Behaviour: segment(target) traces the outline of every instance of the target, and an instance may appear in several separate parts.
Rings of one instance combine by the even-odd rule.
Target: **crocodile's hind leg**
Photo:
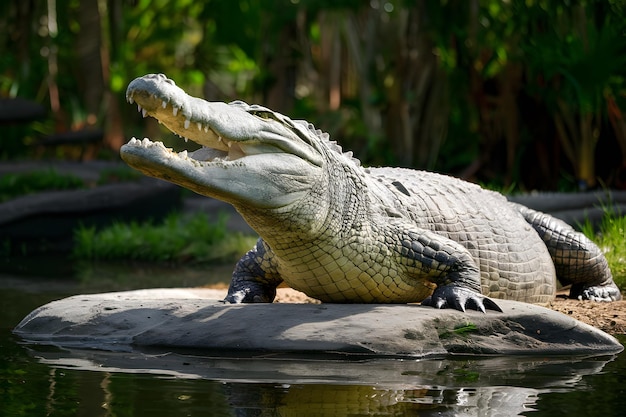
[[[621,299],[621,294],[618,287],[614,283],[611,272],[606,259],[599,248],[583,234],[575,230],[568,224],[547,214],[535,211],[519,204],[510,203],[515,205],[527,221],[538,233],[546,245],[554,263],[557,276],[562,285],[571,285],[570,297],[602,301],[613,301]]]

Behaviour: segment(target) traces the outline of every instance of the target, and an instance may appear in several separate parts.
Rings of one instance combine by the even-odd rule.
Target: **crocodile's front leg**
[[[410,267],[409,272],[417,279],[427,279],[437,285],[431,296],[423,300],[421,304],[438,308],[452,308],[463,311],[467,308],[484,312],[488,309],[502,312],[500,308],[495,302],[481,294],[481,282],[480,271],[475,261],[467,249],[457,242],[430,231],[424,230],[416,230],[409,225],[395,224],[393,228],[395,233],[401,237],[400,248],[403,263]]]
[[[276,288],[282,281],[276,270],[273,260],[272,252],[262,239],[259,239],[255,247],[243,256],[238,262],[235,267],[227,296],[224,301],[232,303],[272,303],[276,295]]]

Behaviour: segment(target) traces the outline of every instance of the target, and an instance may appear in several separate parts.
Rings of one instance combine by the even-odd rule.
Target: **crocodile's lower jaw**
[[[167,147],[160,141],[152,141],[148,138],[144,138],[143,140],[139,140],[133,137],[129,141],[122,149],[122,155],[131,148],[141,148],[151,153],[158,153],[171,157],[176,157],[184,160],[185,159],[196,162],[225,162],[237,160],[246,156],[243,152],[238,144],[234,143],[230,143],[228,152],[222,151],[204,146],[192,152],[185,150],[177,152],[172,149]]]
[[[177,152],[167,147],[160,141],[152,141],[147,138],[140,140],[133,138],[120,148],[120,156],[128,165],[149,176],[177,184],[200,194],[229,201],[225,196],[224,189],[228,188],[228,179],[223,176],[232,171],[227,168],[236,167],[240,170],[245,170],[244,158],[235,157],[231,160],[231,156],[226,152],[209,148],[201,148],[192,152],[185,150]]]
[[[233,144],[228,153],[210,148],[204,148],[191,152],[186,151],[176,152],[164,146],[162,142],[154,142],[146,138],[142,140],[134,138],[120,148],[120,156],[130,166],[149,176],[172,182],[203,195],[219,199],[239,207],[249,206],[258,209],[270,209],[283,208],[303,198],[310,190],[310,182],[302,179],[318,178],[320,169],[294,155],[282,152],[253,152],[263,150],[262,146],[247,149],[252,153],[245,153],[239,148],[239,144]],[[265,187],[257,186],[263,179]]]

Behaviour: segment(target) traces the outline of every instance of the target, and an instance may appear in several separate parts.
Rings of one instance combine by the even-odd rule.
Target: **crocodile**
[[[509,201],[501,194],[448,175],[402,168],[363,167],[351,152],[346,152],[325,133],[305,121],[295,120],[259,105],[249,105],[241,101],[209,102],[188,94],[163,74],[150,74],[131,81],[125,96],[145,117],[152,116],[172,132],[199,145],[198,150],[176,152],[157,141],[133,138],[119,149],[124,162],[145,174],[177,184],[190,190],[231,204],[260,237],[255,246],[236,263],[225,303],[272,302],[281,282],[325,303],[414,303],[440,308],[502,311],[493,297],[546,305],[554,298],[558,281],[571,287],[569,296],[599,301],[619,300],[621,295],[601,250],[582,234],[556,218]]]

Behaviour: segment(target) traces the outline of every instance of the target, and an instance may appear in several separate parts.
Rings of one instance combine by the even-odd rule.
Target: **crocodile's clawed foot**
[[[596,286],[592,286],[584,288],[578,291],[572,289],[570,296],[573,298],[577,298],[580,300],[587,300],[601,302],[610,302],[620,300],[622,296],[618,287],[614,285],[600,285]]]
[[[421,305],[431,306],[439,309],[446,308],[453,308],[464,312],[468,308],[486,313],[486,309],[502,312],[501,308],[492,300],[474,291],[464,288],[456,286],[441,286],[436,288],[431,296],[422,301]]]
[[[274,299],[276,294],[275,289],[272,291],[263,291],[259,288],[250,288],[246,287],[238,290],[230,289],[227,295],[223,301],[225,303],[237,304],[242,303],[272,303]]]
[[[245,299],[249,291],[244,290],[241,290],[237,291],[229,291],[229,292],[223,301],[224,303],[237,304],[244,302]]]

